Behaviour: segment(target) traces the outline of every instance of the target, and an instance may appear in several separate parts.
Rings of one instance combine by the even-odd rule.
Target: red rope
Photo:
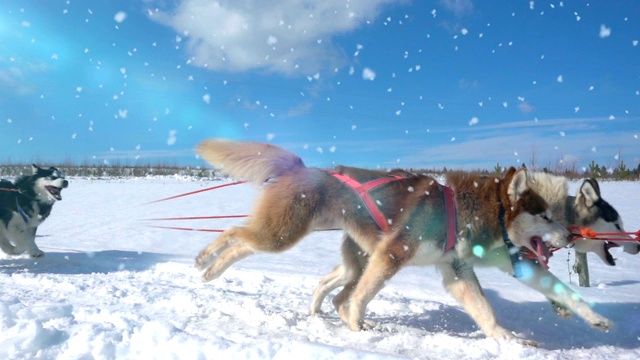
[[[627,241],[636,241],[640,242],[640,230],[633,232],[608,232],[598,233],[593,230],[589,228],[582,227],[576,226],[571,226],[568,228],[572,233],[575,238],[583,238],[591,240],[604,240],[624,242]],[[626,235],[631,236],[628,238],[621,238],[616,236]]]
[[[202,192],[213,190],[229,186],[231,186],[241,184],[246,182],[244,181],[236,181],[236,182],[219,185],[207,188],[194,191],[177,195],[145,203],[145,204],[142,205],[146,205],[165,201],[182,197],[195,194]]]
[[[225,215],[221,216],[205,216],[183,217],[161,218],[142,219],[142,221],[166,221],[187,220],[200,220],[213,219],[236,218],[245,218],[249,216],[250,215]]]
[[[177,227],[163,226],[147,225],[147,227],[163,229],[180,230],[185,231],[189,231],[210,232],[224,232],[225,230],[214,229],[198,228],[193,228]]]

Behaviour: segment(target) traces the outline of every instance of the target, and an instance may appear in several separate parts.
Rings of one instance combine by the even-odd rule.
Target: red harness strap
[[[450,250],[454,248],[456,243],[457,235],[457,214],[453,190],[447,186],[443,186],[443,192],[445,203],[445,209],[447,216],[447,244],[446,242],[445,252]]]
[[[405,177],[394,175],[373,180],[363,184],[350,177],[334,172],[328,172],[333,176],[354,190],[358,195],[365,205],[367,209],[378,225],[386,233],[389,229],[389,224],[384,215],[370,195],[369,191],[377,187],[390,182],[400,180]],[[452,189],[443,185],[443,194],[445,201],[445,209],[447,216],[447,240],[444,251],[448,251],[454,248],[456,243],[457,219],[454,196]]]
[[[393,176],[385,177],[370,181],[366,183],[362,184],[350,177],[338,173],[330,172],[330,174],[350,187],[357,193],[380,228],[385,232],[389,230],[389,226],[388,222],[373,199],[370,196],[369,191],[377,187],[390,182],[402,179],[404,177],[398,176]]]

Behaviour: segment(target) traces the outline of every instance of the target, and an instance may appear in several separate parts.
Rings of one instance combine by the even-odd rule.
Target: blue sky
[[[202,138],[217,137],[270,142],[297,152],[308,165],[324,167],[340,164],[369,167],[492,169],[496,164],[581,169],[593,161],[615,167],[621,159],[630,167],[637,167],[640,159],[640,4],[635,0],[557,1],[440,0],[434,1],[339,0],[220,1],[196,0],[96,1],[27,1],[3,0],[0,7],[0,162],[154,163],[205,165],[191,150]]]

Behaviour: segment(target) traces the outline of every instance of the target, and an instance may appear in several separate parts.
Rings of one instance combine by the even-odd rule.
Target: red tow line
[[[238,218],[245,218],[250,215],[223,215],[221,216],[201,216],[179,217],[158,218],[146,219],[142,219],[142,221],[173,221],[196,220],[215,219]],[[230,183],[224,184],[176,195],[145,203],[142,205],[147,205],[174,199],[221,188],[245,183],[247,181],[238,181]],[[192,228],[171,226],[151,225],[146,225],[147,227],[164,229],[188,231],[209,232],[223,232],[226,230],[202,228]]]
[[[598,233],[593,230],[589,228],[582,227],[576,226],[569,226],[568,229],[572,234],[573,238],[584,238],[590,240],[610,241],[627,242],[631,242],[633,241],[640,242],[640,230],[633,232],[606,232]],[[621,238],[616,236],[626,235],[631,236],[628,238]]]
[[[231,186],[245,183],[245,181],[236,181],[236,182],[225,184],[215,186],[190,192],[185,193],[153,201],[146,203],[142,205],[146,205],[165,201],[182,197],[199,193],[229,186]]]

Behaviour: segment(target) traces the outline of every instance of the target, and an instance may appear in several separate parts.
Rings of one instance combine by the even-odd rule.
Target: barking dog
[[[40,257],[45,254],[35,244],[37,227],[49,216],[54,203],[62,199],[61,194],[62,189],[68,187],[68,182],[57,168],[44,169],[32,164],[33,175],[29,176],[25,175],[18,178],[15,183],[5,180],[0,180],[0,247],[5,254],[12,255],[19,255],[26,252],[30,257]]]
[[[215,280],[232,264],[256,252],[282,252],[292,247],[313,229],[330,227],[341,228],[369,255],[367,264],[349,297],[350,301],[338,305],[339,316],[354,331],[365,328],[364,316],[367,305],[389,279],[403,267],[409,265],[435,265],[443,276],[445,286],[461,304],[488,337],[513,340],[515,335],[498,324],[493,311],[482,291],[473,269],[474,252],[486,252],[503,245],[503,232],[515,246],[533,248],[562,247],[567,244],[568,230],[551,220],[547,203],[528,187],[526,171],[510,169],[503,179],[482,177],[462,173],[452,176],[447,183],[454,191],[458,225],[462,224],[455,247],[449,251],[444,250],[447,239],[447,216],[445,212],[444,187],[432,178],[424,175],[406,176],[373,189],[370,194],[388,221],[389,230],[383,231],[359,194],[332,174],[320,169],[306,167],[298,156],[274,145],[213,139],[204,141],[196,149],[203,158],[232,176],[250,181],[263,186],[250,217],[245,225],[230,228],[200,252],[196,259],[196,267],[203,271],[203,281]],[[557,297],[563,300],[576,302],[594,325],[606,328],[610,326],[608,320],[592,312],[588,306],[567,294],[570,290],[566,287]],[[538,289],[543,286],[533,280],[531,286]],[[531,268],[530,273],[537,273],[541,269]]]

